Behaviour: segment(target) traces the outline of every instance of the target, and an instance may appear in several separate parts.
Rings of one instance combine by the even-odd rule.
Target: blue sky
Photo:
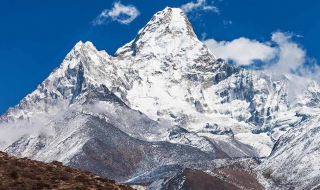
[[[320,1],[310,0],[220,0],[213,1],[209,0],[166,0],[156,1],[126,0],[119,1],[105,0],[96,0],[86,1],[82,0],[54,1],[32,0],[25,1],[17,0],[1,0],[0,5],[0,93],[0,113],[4,112],[8,107],[16,105],[20,100],[35,89],[51,72],[55,68],[59,66],[64,57],[79,40],[92,42],[100,50],[105,49],[111,56],[120,47],[134,38],[137,33],[150,19],[154,13],[163,9],[167,6],[174,7],[181,7],[189,2],[189,8],[183,6],[199,38],[205,40],[210,47],[218,57],[230,58],[231,61],[240,55],[241,59],[233,60],[243,65],[249,65],[254,58],[261,58],[262,62],[270,62],[275,54],[279,57],[283,54],[284,58],[277,62],[283,67],[289,61],[295,62],[304,62],[311,59],[318,60],[320,56],[319,48],[320,40],[319,36],[320,26]],[[258,48],[259,52],[253,52],[252,56],[241,57],[242,51],[229,52],[235,47],[243,47],[254,50]],[[134,10],[123,9],[121,18],[117,17],[117,10],[110,12],[117,2],[125,7],[132,5]],[[100,23],[94,22],[103,11],[107,15]],[[292,58],[292,54],[304,56],[302,61],[300,57]],[[126,14],[131,14],[132,18]]]

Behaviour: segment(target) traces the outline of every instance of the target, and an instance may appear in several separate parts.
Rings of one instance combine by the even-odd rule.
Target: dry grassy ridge
[[[132,188],[128,186],[116,183],[114,180],[111,180],[97,176],[89,172],[81,170],[68,167],[59,162],[46,163],[32,160],[25,158],[17,158],[9,156],[6,153],[0,152],[0,190],[13,190],[17,189],[21,190],[46,189],[75,189],[82,190],[80,189],[115,190],[131,190]]]

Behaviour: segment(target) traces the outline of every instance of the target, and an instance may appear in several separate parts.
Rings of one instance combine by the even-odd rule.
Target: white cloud
[[[207,46],[217,57],[232,61],[238,65],[251,65],[256,60],[262,61],[264,69],[272,71],[275,74],[297,74],[303,77],[313,78],[319,80],[320,80],[320,67],[314,59],[307,57],[307,51],[292,39],[294,37],[302,37],[291,33],[275,32],[271,36],[271,40],[268,42],[261,42],[242,37],[231,41],[221,41],[219,42],[213,39],[208,39],[203,41]]]
[[[293,34],[284,33],[280,32],[276,32],[274,33],[273,33],[271,38],[272,42],[276,43],[278,45],[274,48],[277,49],[277,59],[276,64],[272,65],[271,68],[275,67],[276,69],[281,71],[285,73],[289,73],[292,71],[294,72],[298,70],[303,68],[303,67],[306,62],[307,57],[306,56],[306,51],[296,43],[292,41]]]
[[[128,5],[126,6],[120,3],[121,2],[116,2],[111,10],[107,9],[103,11],[102,12],[92,23],[94,25],[98,25],[107,24],[110,20],[120,22],[118,23],[125,24],[130,24],[140,13],[136,7],[132,5]]]
[[[276,51],[275,49],[271,47],[266,43],[261,43],[257,41],[241,37],[241,38],[233,40],[234,41],[228,42],[224,41],[218,42],[216,40],[212,39],[205,40],[204,42],[207,46],[216,56],[227,60],[231,60],[235,62],[236,64],[241,65],[248,65],[252,64],[255,60],[268,61],[275,57]]]
[[[206,2],[206,0],[197,0],[196,4],[195,2],[190,2],[181,6],[181,9],[186,13],[191,12],[197,10],[212,11],[218,13],[219,13],[219,9],[217,7],[210,5],[209,6]]]

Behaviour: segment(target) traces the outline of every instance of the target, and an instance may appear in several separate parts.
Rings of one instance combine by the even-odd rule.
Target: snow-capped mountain
[[[28,95],[16,106],[10,109],[0,117],[0,128],[31,129],[14,138],[0,142],[1,148],[13,155],[32,158],[43,161],[59,160],[68,165],[85,169],[110,178],[138,183],[150,183],[164,176],[173,176],[180,172],[186,162],[203,162],[218,159],[232,159],[240,157],[267,157],[272,152],[270,159],[277,156],[282,147],[286,147],[291,141],[282,142],[286,135],[290,135],[295,130],[302,130],[303,122],[314,117],[314,113],[319,111],[320,87],[316,81],[304,79],[303,84],[306,88],[300,88],[297,92],[299,77],[292,75],[280,75],[267,71],[246,70],[216,58],[198,38],[186,16],[180,9],[168,7],[154,15],[144,28],[139,31],[135,39],[122,47],[112,56],[104,51],[98,51],[91,42],[79,42],[66,56],[59,68],[55,69],[44,82],[39,85],[35,91]],[[267,160],[262,167],[267,168],[273,163]],[[281,172],[272,176],[279,177]]]

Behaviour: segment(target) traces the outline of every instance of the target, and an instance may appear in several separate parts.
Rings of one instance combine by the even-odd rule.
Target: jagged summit
[[[138,36],[146,35],[146,33],[152,33],[156,34],[171,33],[177,35],[186,34],[192,38],[197,38],[197,37],[187,17],[184,13],[180,8],[176,8],[166,7],[165,9],[156,13],[147,24],[144,28],[139,31]]]
[[[115,56],[145,56],[149,54],[156,56],[162,53],[170,54],[170,53],[174,54],[183,51],[185,51],[188,47],[197,45],[202,46],[204,45],[198,40],[196,35],[187,17],[180,8],[172,8],[168,7],[163,10],[156,13],[152,18],[146,25],[146,26],[139,31],[135,39],[121,48],[116,52]],[[165,48],[167,51],[163,52]]]

